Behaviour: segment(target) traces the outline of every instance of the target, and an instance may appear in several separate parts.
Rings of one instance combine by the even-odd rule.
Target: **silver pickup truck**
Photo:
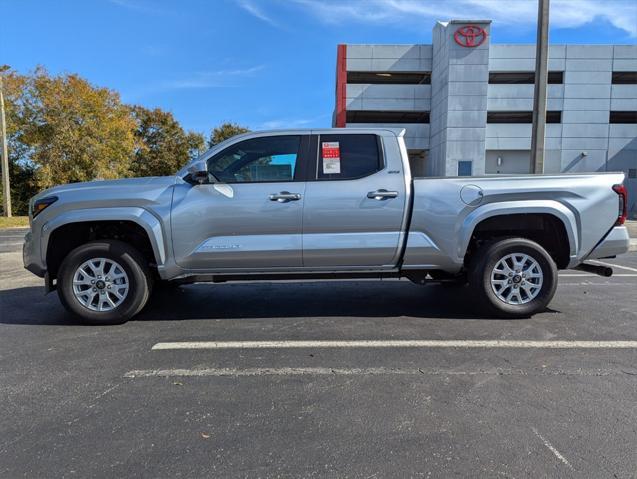
[[[33,197],[30,207],[30,230],[25,239],[23,254],[25,268],[44,279],[47,292],[57,288],[61,302],[69,311],[91,324],[122,323],[141,311],[158,282],[220,282],[238,280],[373,278],[405,277],[417,283],[438,282],[468,283],[475,300],[490,314],[508,317],[526,317],[544,309],[555,293],[559,269],[579,268],[605,275],[613,274],[608,268],[584,262],[588,259],[611,257],[628,251],[629,237],[624,224],[627,201],[623,173],[426,178],[412,178],[402,129],[357,129],[294,130],[251,133],[234,137],[216,146],[174,176],[103,181],[58,186]]]

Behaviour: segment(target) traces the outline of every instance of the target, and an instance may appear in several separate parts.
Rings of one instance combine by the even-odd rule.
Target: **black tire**
[[[479,301],[487,312],[498,317],[511,318],[526,318],[536,313],[544,310],[555,294],[558,276],[556,264],[544,248],[535,242],[522,238],[510,238],[488,243],[477,251],[469,268],[469,282]],[[522,291],[521,281],[529,281],[514,272],[511,285],[503,286],[492,286],[491,275],[498,262],[511,254],[522,254],[527,255],[533,259],[541,269],[542,277],[542,283],[538,293],[533,287],[533,298],[526,290]],[[500,298],[494,288],[514,288],[517,283],[520,292],[517,301],[528,301],[521,304],[511,304]],[[511,290],[500,289],[501,296],[507,296]],[[497,275],[496,279],[501,279],[505,276]]]
[[[152,277],[145,258],[133,247],[126,243],[115,240],[100,240],[87,243],[72,250],[63,261],[59,269],[57,279],[57,289],[60,300],[66,309],[87,324],[96,325],[105,325],[122,324],[140,312],[147,302],[152,290]],[[75,296],[73,289],[73,277],[78,268],[85,262],[93,258],[104,258],[112,260],[119,264],[124,270],[128,278],[129,288],[127,295],[117,307],[107,311],[94,311],[83,305]]]

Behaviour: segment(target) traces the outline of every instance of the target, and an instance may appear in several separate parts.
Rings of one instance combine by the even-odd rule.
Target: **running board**
[[[208,282],[215,283],[222,283],[236,281],[263,281],[312,280],[345,280],[368,279],[392,279],[401,277],[401,273],[397,272],[369,272],[361,271],[357,272],[352,271],[348,272],[340,272],[286,273],[227,274],[190,275],[169,281],[172,283],[179,284],[187,284]]]
[[[613,268],[601,265],[597,265],[584,263],[582,263],[574,268],[575,269],[580,270],[591,273],[596,274],[600,276],[607,277],[611,277],[613,274]]]

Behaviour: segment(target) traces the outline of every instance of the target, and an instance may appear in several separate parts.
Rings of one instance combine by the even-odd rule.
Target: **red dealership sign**
[[[476,47],[482,44],[487,39],[487,32],[482,27],[475,25],[467,25],[458,28],[454,34],[454,39],[457,44],[464,47]]]

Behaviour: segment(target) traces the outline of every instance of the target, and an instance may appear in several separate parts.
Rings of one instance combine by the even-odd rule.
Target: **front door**
[[[384,147],[381,136],[373,134],[326,134],[312,137],[313,154],[308,155],[314,159],[308,175],[303,220],[303,265],[308,268],[346,269],[361,268],[375,269],[394,267],[398,256],[407,198],[404,172],[399,149],[395,140]],[[387,162],[391,154],[391,165]]]
[[[210,183],[199,185],[184,184],[176,186],[171,216],[174,255],[178,265],[190,270],[233,270],[245,268],[251,270],[302,267],[302,215],[306,183],[302,180],[299,165],[301,153],[310,137],[299,135],[271,135],[248,139],[233,144],[208,160]]]

